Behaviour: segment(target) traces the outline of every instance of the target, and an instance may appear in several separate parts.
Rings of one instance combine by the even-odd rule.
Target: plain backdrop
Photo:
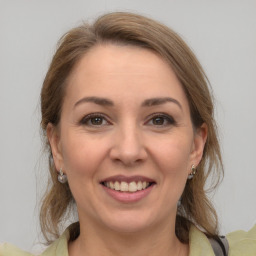
[[[212,85],[216,99],[216,116],[219,126],[225,169],[225,179],[213,197],[220,218],[222,234],[238,229],[243,229],[247,230],[256,223],[256,163],[256,112],[256,1],[242,0],[204,0],[200,1],[192,0],[75,0],[0,0],[0,242],[8,241],[23,249],[30,251],[37,251],[40,238],[40,231],[38,227],[38,206],[41,188],[45,185],[47,174],[47,164],[42,155],[42,146],[39,129],[40,125],[40,103],[39,98],[42,82],[55,49],[56,43],[60,36],[69,29],[80,24],[84,20],[92,20],[99,15],[111,11],[129,11],[143,14],[160,21],[171,27],[178,32],[194,51],[205,70]]]

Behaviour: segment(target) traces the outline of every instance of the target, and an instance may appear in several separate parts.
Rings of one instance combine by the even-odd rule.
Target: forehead
[[[158,55],[152,51],[138,47],[132,46],[124,46],[108,44],[106,45],[99,45],[94,47],[81,58],[74,68],[68,80],[67,95],[74,98],[89,96],[115,97],[120,99],[123,96],[127,97],[130,96],[137,99],[168,96],[177,98],[181,101],[187,101],[181,85],[175,74],[169,65]]]

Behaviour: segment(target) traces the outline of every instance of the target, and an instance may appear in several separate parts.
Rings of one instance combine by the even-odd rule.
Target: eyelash
[[[104,114],[100,113],[91,113],[93,114],[89,114],[82,118],[82,119],[79,123],[79,124],[84,125],[95,127],[99,127],[111,124],[108,120]],[[147,117],[147,122],[146,120],[145,124],[149,124],[150,121],[151,123],[154,119],[158,118],[162,118],[164,123],[162,124],[155,124],[153,123],[149,125],[154,126],[160,126],[157,128],[165,127],[171,125],[176,125],[176,122],[172,116],[166,114],[160,113],[155,113]],[[102,123],[98,125],[94,124],[92,124],[92,119],[94,118],[100,118],[101,120],[101,122],[107,122],[107,124],[102,124]]]

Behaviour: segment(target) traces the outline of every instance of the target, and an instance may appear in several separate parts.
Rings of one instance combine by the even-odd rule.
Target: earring
[[[189,180],[193,178],[196,173],[197,170],[196,169],[195,165],[192,165],[191,169],[191,173],[189,174],[187,179],[189,179]]]
[[[63,172],[61,168],[58,175],[58,181],[63,184],[67,182],[67,177]]]
[[[177,203],[177,204],[178,209],[181,205],[181,198],[180,198]]]

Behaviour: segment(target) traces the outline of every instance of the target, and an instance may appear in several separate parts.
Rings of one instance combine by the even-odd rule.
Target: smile
[[[146,189],[147,188],[154,183],[151,182],[143,181],[137,181],[139,182],[133,181],[129,182],[129,183],[125,181],[120,181],[122,182],[116,181],[106,181],[108,182],[103,182],[103,184],[104,186],[113,190],[124,192],[135,192]]]
[[[104,191],[111,197],[116,200],[123,203],[133,203],[141,200],[149,195],[153,189],[155,187],[156,183],[155,181],[147,177],[143,176],[132,176],[128,177],[123,175],[119,175],[115,176],[112,176],[105,179],[100,182]]]

